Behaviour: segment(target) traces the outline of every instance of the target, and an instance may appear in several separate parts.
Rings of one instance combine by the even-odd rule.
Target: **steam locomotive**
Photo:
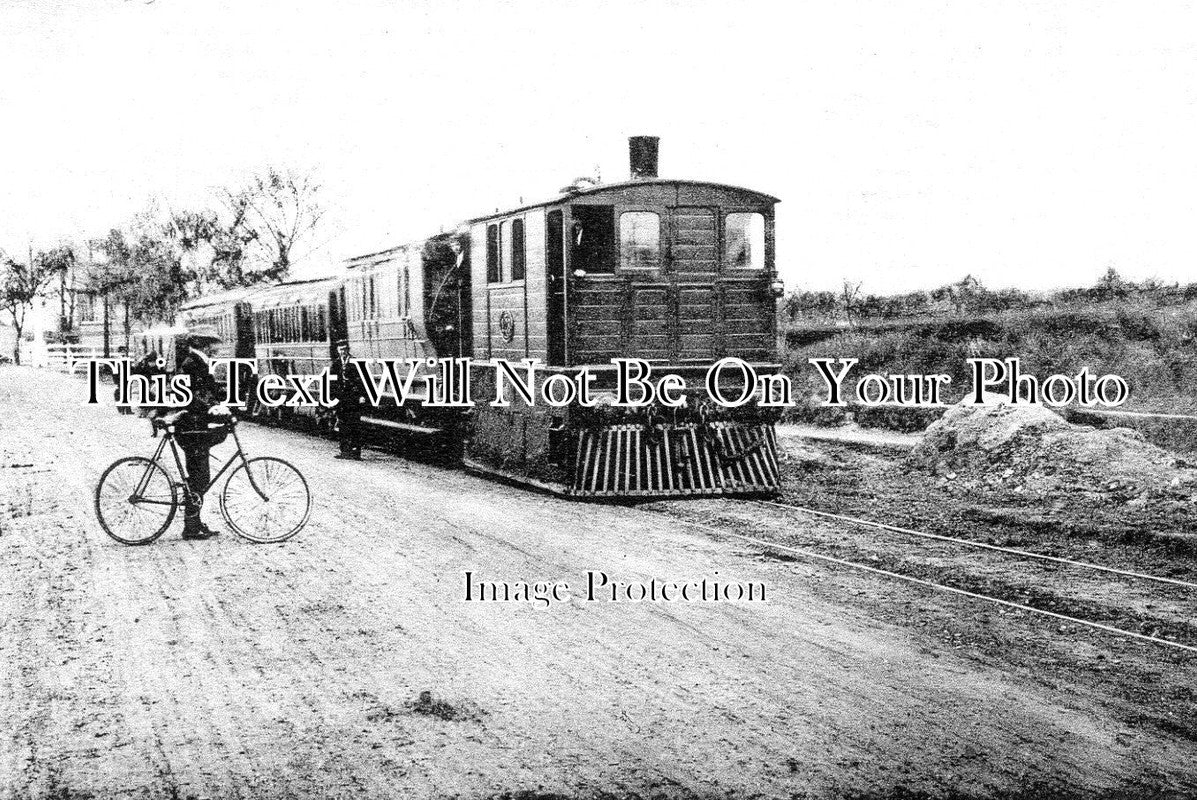
[[[656,136],[630,139],[631,179],[610,185],[578,181],[550,199],[469,220],[454,232],[348,259],[345,277],[283,282],[260,290],[239,290],[195,299],[181,308],[181,323],[215,325],[225,340],[219,356],[256,358],[263,374],[316,374],[329,367],[338,338],[348,338],[354,357],[365,359],[425,359],[471,357],[474,397],[494,396],[494,359],[537,359],[535,395],[552,375],[575,377],[584,368],[593,374],[600,401],[614,400],[615,358],[643,358],[655,371],[677,374],[698,385],[710,364],[729,355],[745,360],[761,375],[777,371],[776,300],[781,288],[774,265],[774,197],[746,189],[701,181],[658,178]],[[401,399],[388,394],[362,418],[367,427],[451,442],[465,467],[578,497],[663,496],[773,493],[779,485],[774,411],[753,404],[727,409],[703,400],[675,410],[658,404],[632,410],[603,403],[557,408],[513,398],[506,408],[482,400],[469,409],[427,407],[418,391]],[[310,414],[318,424],[329,424],[324,408],[257,409],[258,415]]]

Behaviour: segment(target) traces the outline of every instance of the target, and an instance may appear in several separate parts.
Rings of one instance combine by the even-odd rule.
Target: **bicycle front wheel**
[[[255,543],[273,543],[287,540],[299,532],[307,522],[311,506],[310,493],[305,479],[295,467],[281,459],[270,457],[257,457],[244,462],[235,469],[225,484],[220,497],[221,512],[228,525],[239,535]]]
[[[176,513],[179,501],[176,486],[164,468],[155,461],[140,457],[128,457],[115,462],[103,473],[95,492],[95,510],[101,526],[107,534],[117,541],[127,545],[144,545],[152,543],[169,527]]]

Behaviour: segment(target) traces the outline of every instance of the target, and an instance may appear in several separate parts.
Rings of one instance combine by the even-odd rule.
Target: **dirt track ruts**
[[[580,505],[372,451],[364,463],[333,461],[329,442],[253,426],[242,429],[248,450],[287,458],[305,471],[317,503],[307,530],[284,546],[254,546],[227,532],[212,542],[183,542],[176,526],[152,547],[128,549],[106,538],[92,517],[91,492],[102,468],[122,454],[150,452],[147,422],[84,405],[84,384],[66,377],[9,367],[0,376],[0,798],[192,795],[198,797],[484,796],[519,791],[695,796],[886,794],[897,788],[991,796],[1051,785],[1079,795],[1155,789],[1180,797],[1193,791],[1193,743],[1146,728],[1130,731],[1092,706],[944,649],[933,654],[915,632],[873,619],[849,598],[876,585],[868,576],[837,575],[846,602],[833,603],[808,589],[821,567],[766,559],[744,546],[712,539],[682,521],[630,507]],[[463,603],[463,571],[492,580],[566,580],[578,587],[587,568],[625,579],[765,581],[768,603],[567,603],[544,609],[521,603]],[[443,720],[416,701],[425,690],[455,716]]]

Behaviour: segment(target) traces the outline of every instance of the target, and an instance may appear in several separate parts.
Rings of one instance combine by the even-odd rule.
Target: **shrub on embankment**
[[[1148,304],[1109,303],[1084,307],[1038,308],[981,316],[956,316],[905,320],[847,328],[795,326],[786,333],[785,367],[794,382],[795,406],[787,416],[790,420],[833,425],[845,412],[820,406],[827,390],[808,358],[855,358],[859,360],[847,383],[855,397],[853,378],[870,373],[907,374],[948,374],[953,380],[943,401],[956,402],[972,385],[967,358],[1020,358],[1022,371],[1044,379],[1053,374],[1075,375],[1084,367],[1094,376],[1117,374],[1126,379],[1132,391],[1126,410],[1197,414],[1197,303],[1165,308]],[[849,407],[861,424],[917,431],[939,416],[943,410]]]

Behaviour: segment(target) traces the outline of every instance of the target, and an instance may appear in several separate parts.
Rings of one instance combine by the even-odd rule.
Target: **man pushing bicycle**
[[[227,437],[231,411],[222,402],[222,393],[211,372],[209,363],[222,339],[213,327],[197,326],[189,331],[187,336],[188,352],[179,366],[179,373],[188,375],[192,398],[183,415],[175,424],[179,443],[184,454],[187,472],[188,491],[185,504],[183,540],[204,540],[217,535],[218,531],[208,527],[201,519],[202,500],[210,480],[210,449]],[[215,422],[222,423],[220,427],[210,428],[209,424]]]
[[[149,545],[166,532],[182,504],[184,511],[184,540],[210,539],[217,532],[202,523],[200,513],[205,493],[215,497],[223,518],[233,533],[254,543],[279,543],[292,538],[306,525],[312,506],[311,495],[302,473],[287,461],[273,456],[247,456],[240,442],[237,419],[222,402],[221,392],[211,373],[210,362],[220,338],[213,328],[194,328],[188,335],[189,352],[180,365],[179,374],[187,375],[192,397],[188,407],[150,419],[154,435],[164,433],[152,457],[128,456],[118,459],[103,472],[95,490],[95,511],[100,525],[109,536],[125,545]],[[211,478],[208,451],[231,434],[236,449]],[[172,465],[180,478],[171,476]]]

